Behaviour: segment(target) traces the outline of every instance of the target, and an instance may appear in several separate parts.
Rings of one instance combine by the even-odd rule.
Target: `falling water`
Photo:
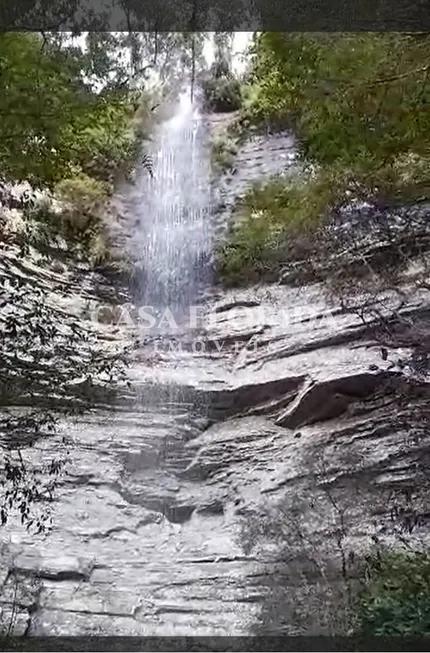
[[[139,185],[138,200],[132,211],[139,217],[139,227],[135,236],[142,272],[139,284],[138,299],[141,306],[150,307],[154,315],[163,315],[168,308],[177,323],[183,321],[189,313],[189,307],[197,302],[199,294],[208,282],[208,267],[206,263],[210,252],[209,210],[210,204],[209,161],[204,124],[199,108],[191,102],[189,91],[180,96],[174,115],[162,124],[154,138],[152,153],[154,167],[152,179],[143,170]]]

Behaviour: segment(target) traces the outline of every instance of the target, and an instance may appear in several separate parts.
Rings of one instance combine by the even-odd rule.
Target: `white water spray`
[[[152,307],[155,312],[164,312],[168,307],[180,320],[179,314],[186,314],[190,306],[196,303],[199,293],[208,281],[208,269],[207,262],[211,248],[209,223],[210,217],[210,164],[202,116],[197,106],[191,102],[189,90],[180,96],[174,115],[160,126],[153,142],[154,175],[151,179],[142,171],[132,209],[140,221],[134,237],[141,260],[143,270],[138,301],[143,305]]]

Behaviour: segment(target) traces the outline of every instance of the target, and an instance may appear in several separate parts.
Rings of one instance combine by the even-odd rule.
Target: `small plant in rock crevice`
[[[237,153],[237,148],[233,140],[225,136],[223,137],[219,137],[212,142],[211,151],[211,163],[213,172],[218,175],[226,172],[232,168],[235,156]]]

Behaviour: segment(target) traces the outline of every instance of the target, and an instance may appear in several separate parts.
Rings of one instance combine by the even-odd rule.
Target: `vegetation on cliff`
[[[138,155],[142,133],[133,119],[141,101],[141,89],[131,87],[131,73],[118,57],[119,40],[108,33],[88,34],[84,48],[75,46],[67,34],[6,32],[0,35],[0,116],[0,165],[3,184],[24,183],[49,193],[59,200],[67,199],[64,212],[54,210],[46,200],[42,205],[30,194],[25,204],[23,217],[26,224],[36,224],[36,232],[44,231],[47,238],[60,235],[70,243],[84,245],[83,250],[91,254],[96,235],[99,239],[105,234],[100,214],[100,201],[106,199],[115,179]],[[12,235],[6,216],[3,220],[2,233]],[[2,204],[8,205],[7,189],[4,185]]]
[[[55,35],[43,37],[36,33],[3,33],[0,38],[1,73],[0,82],[2,91],[0,109],[2,117],[0,132],[1,139],[0,162],[3,178],[8,181],[21,182],[26,181],[35,186],[52,188],[55,183],[81,171],[98,178],[109,179],[116,167],[130,155],[134,141],[130,126],[134,98],[113,82],[106,83],[107,68],[112,56],[111,45],[102,34],[96,41],[93,34],[89,41],[87,52],[69,45]]]
[[[426,552],[407,552],[399,550],[385,553],[373,554],[367,558],[365,567],[366,581],[355,604],[355,623],[354,630],[356,634],[365,638],[371,636],[430,637],[430,555]]]
[[[285,184],[283,189],[277,179],[258,191],[260,211],[255,210],[256,191],[252,189],[245,201],[247,210],[238,228],[233,231],[230,246],[222,253],[222,271],[227,278],[243,266],[242,278],[245,282],[250,267],[272,268],[272,258],[279,258],[279,245],[290,239],[305,226],[319,226],[354,199],[367,201],[377,206],[405,205],[426,199],[430,192],[430,115],[428,109],[430,94],[429,66],[430,38],[428,34],[368,33],[359,34],[347,33],[326,34],[265,32],[255,37],[252,49],[252,71],[244,91],[245,100],[241,124],[261,128],[291,127],[298,136],[303,168],[300,184]]]
[[[88,33],[83,47],[77,47],[66,33],[3,32],[0,36],[0,154],[1,186],[0,247],[2,251],[2,277],[0,281],[1,332],[0,365],[1,414],[0,432],[3,439],[1,473],[0,523],[5,525],[16,510],[23,525],[41,532],[49,519],[53,495],[67,458],[67,443],[60,444],[56,455],[40,461],[29,447],[44,436],[55,433],[62,419],[79,415],[99,401],[109,399],[122,375],[127,358],[124,345],[107,347],[93,327],[61,307],[61,299],[71,282],[60,278],[57,285],[28,255],[31,246],[44,255],[58,257],[61,251],[71,258],[83,258],[95,263],[103,261],[108,254],[103,209],[118,175],[123,173],[137,156],[144,133],[135,114],[145,108],[141,85],[136,70],[118,56],[119,50],[127,47],[126,35]]]

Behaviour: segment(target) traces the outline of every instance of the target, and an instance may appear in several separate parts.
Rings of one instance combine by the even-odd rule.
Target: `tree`
[[[399,550],[398,551],[384,552],[368,556],[366,568],[367,581],[364,586],[356,606],[356,634],[365,638],[370,636],[389,637],[397,636],[404,637],[428,637],[430,633],[430,560],[429,552],[407,552]]]
[[[215,78],[226,77],[231,76],[232,72],[232,42],[233,32],[215,32],[213,41],[214,47],[214,62],[212,66],[212,73]]]
[[[0,114],[2,118],[0,126],[0,162],[3,179],[13,181],[27,181],[33,185],[52,187],[59,179],[75,174],[77,168],[99,178],[111,179],[113,171],[135,154],[136,136],[131,127],[131,122],[141,91],[131,89],[127,65],[118,55],[122,41],[108,34],[88,35],[86,52],[65,42],[55,34],[48,35],[13,33],[2,33],[0,37]]]
[[[215,32],[213,40],[214,50],[214,61],[209,70],[202,75],[202,84],[206,108],[213,111],[224,112],[235,111],[241,107],[242,99],[241,86],[239,80],[234,77],[231,70],[232,58],[232,32]]]

